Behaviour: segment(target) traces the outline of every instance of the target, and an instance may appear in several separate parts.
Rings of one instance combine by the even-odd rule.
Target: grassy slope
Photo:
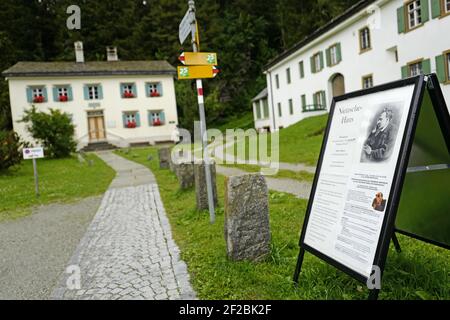
[[[309,254],[306,255],[298,290],[294,287],[291,281],[298,252],[298,240],[307,202],[286,194],[270,192],[270,213],[272,237],[272,253],[266,262],[256,264],[247,262],[234,263],[227,259],[225,242],[223,233],[224,221],[223,207],[224,179],[221,175],[217,177],[218,194],[220,203],[217,212],[217,223],[210,226],[208,213],[195,212],[195,190],[179,191],[176,177],[168,170],[159,170],[157,160],[157,152],[155,148],[134,149],[129,155],[118,153],[151,168],[157,179],[165,207],[171,223],[174,237],[181,250],[182,259],[187,262],[193,285],[200,299],[367,299],[367,291],[361,284]],[[404,253],[398,254],[391,248],[389,255],[380,299],[418,299],[423,298],[450,299],[449,273],[450,267],[448,251],[401,236],[399,236]],[[154,160],[147,161],[148,154],[152,154]]]
[[[40,193],[40,198],[36,198],[34,187],[34,179],[32,161],[23,161],[19,168],[0,173],[0,221],[26,215],[30,212],[29,208],[34,205],[39,205],[57,201],[69,201],[89,196],[102,194],[108,187],[115,175],[114,171],[95,155],[88,155],[88,160],[93,160],[93,165],[89,167],[88,163],[80,163],[77,158],[59,159],[53,160],[47,159],[41,160],[37,160],[38,166]]]

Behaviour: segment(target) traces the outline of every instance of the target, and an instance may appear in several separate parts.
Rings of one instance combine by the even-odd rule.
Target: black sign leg
[[[305,251],[301,246],[300,251],[298,257],[297,263],[294,275],[293,281],[294,281],[297,286],[299,281],[299,277],[301,270],[303,261],[305,252]]]
[[[372,291],[371,289],[369,295],[368,300],[374,301],[378,299],[379,291],[381,290],[377,289],[373,289]]]
[[[397,237],[395,231],[393,233],[392,240],[394,245],[397,252],[397,253],[401,253],[401,247]]]

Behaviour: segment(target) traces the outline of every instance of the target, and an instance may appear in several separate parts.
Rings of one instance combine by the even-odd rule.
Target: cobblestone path
[[[117,171],[117,176],[104,196],[101,206],[71,259],[61,279],[59,287],[54,291],[53,299],[138,299],[155,300],[195,299],[195,294],[190,284],[186,264],[180,259],[179,250],[172,238],[170,227],[153,174],[145,167],[108,152],[98,153],[101,158]],[[78,269],[80,276],[80,287],[75,289]]]

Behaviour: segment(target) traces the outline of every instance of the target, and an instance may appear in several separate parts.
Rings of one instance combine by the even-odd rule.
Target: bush
[[[42,112],[38,112],[34,105],[30,110],[26,110],[22,122],[29,123],[28,130],[33,138],[40,143],[41,143],[45,150],[46,156],[54,158],[61,158],[70,156],[72,152],[76,152],[76,143],[74,139],[75,128],[68,114],[64,113],[59,110],[49,109],[50,113]]]
[[[23,145],[18,136],[14,131],[0,131],[0,172],[20,163],[22,159],[22,147]]]

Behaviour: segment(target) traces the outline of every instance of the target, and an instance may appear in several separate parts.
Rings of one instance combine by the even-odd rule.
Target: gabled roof
[[[268,91],[267,87],[263,89],[257,96],[252,99],[252,102],[254,102],[268,97]]]
[[[176,74],[176,69],[166,61],[96,61],[83,63],[71,62],[20,62],[1,73],[5,77],[47,77],[52,76],[56,77],[61,76],[97,76],[120,75],[172,75]]]
[[[348,19],[363,9],[367,7],[373,3],[378,0],[362,0],[357,3],[348,9],[342,14],[333,19],[328,23],[321,27],[301,41],[297,43],[293,46],[274,58],[266,66],[265,64],[264,70],[267,70],[308,44]]]

